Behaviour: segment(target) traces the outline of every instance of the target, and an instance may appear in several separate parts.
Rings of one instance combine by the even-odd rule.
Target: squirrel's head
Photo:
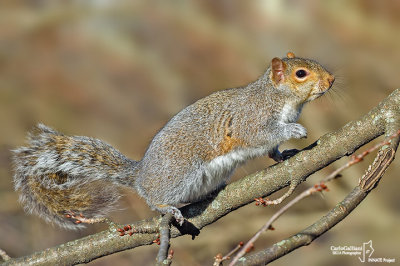
[[[304,103],[315,99],[324,94],[332,85],[335,79],[334,76],[318,63],[312,60],[295,57],[295,56],[292,52],[288,52],[287,57],[282,59],[278,58],[273,58],[271,64],[269,77],[274,86],[278,89],[294,95],[298,98],[301,103]]]

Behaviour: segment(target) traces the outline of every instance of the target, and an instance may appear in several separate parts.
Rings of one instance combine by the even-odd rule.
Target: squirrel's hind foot
[[[182,226],[184,222],[184,218],[179,209],[178,209],[174,207],[172,207],[172,211],[171,212],[175,219],[177,223],[181,226]]]
[[[171,213],[174,217],[177,223],[181,226],[183,225],[185,219],[184,218],[179,209],[173,206],[165,204],[158,204],[160,205],[156,205],[156,209],[162,213],[164,214],[169,213]]]

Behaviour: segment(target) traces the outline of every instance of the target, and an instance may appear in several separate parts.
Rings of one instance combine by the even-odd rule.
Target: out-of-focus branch
[[[1,258],[0,262],[9,260],[10,259],[10,255],[9,257],[8,255],[4,250],[0,249],[0,258]]]
[[[398,89],[384,100],[380,104],[358,120],[350,122],[337,131],[326,134],[316,142],[286,161],[272,166],[267,169],[245,177],[229,185],[213,198],[182,208],[182,214],[190,221],[181,228],[172,228],[170,237],[176,237],[180,235],[189,233],[194,234],[198,233],[200,229],[212,223],[236,209],[251,202],[256,198],[264,197],[288,185],[292,176],[295,176],[302,181],[315,172],[344,156],[351,154],[361,146],[379,136],[385,133],[392,134],[388,129],[398,127],[397,119],[400,115],[400,90]],[[96,234],[41,251],[28,256],[9,260],[5,264],[28,264],[38,262],[52,264],[62,261],[66,264],[75,264],[88,262],[97,258],[138,246],[151,244],[153,240],[157,238],[156,234],[143,234],[139,233],[132,236],[127,236],[120,237],[115,227],[111,226],[109,230],[102,231]],[[137,228],[158,229],[160,221],[160,216],[146,221],[141,221],[131,225]],[[360,190],[365,193],[362,189],[356,188],[352,194],[358,194]]]

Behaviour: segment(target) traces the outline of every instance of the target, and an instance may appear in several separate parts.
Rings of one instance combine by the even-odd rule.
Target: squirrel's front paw
[[[287,128],[290,138],[295,138],[299,139],[302,138],[306,138],[307,136],[307,131],[301,124],[295,123],[291,123],[287,125]]]

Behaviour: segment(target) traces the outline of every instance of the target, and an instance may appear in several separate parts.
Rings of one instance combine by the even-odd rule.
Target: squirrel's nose
[[[333,75],[329,75],[327,79],[327,80],[329,83],[330,88],[335,80],[335,77]]]

